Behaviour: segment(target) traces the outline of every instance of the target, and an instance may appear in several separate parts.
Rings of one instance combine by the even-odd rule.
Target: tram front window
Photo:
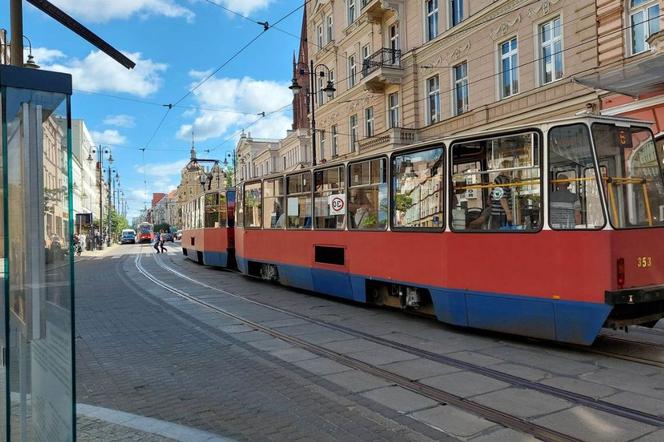
[[[619,127],[615,125],[600,123],[591,126],[602,177],[602,182],[611,224],[615,229],[664,226],[664,186],[662,164],[651,133],[648,129],[636,127]]]

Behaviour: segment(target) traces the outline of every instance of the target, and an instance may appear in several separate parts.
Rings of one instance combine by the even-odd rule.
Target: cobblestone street
[[[84,440],[120,439],[127,440],[463,440],[489,441],[551,439],[559,432],[563,440],[656,441],[662,437],[664,373],[660,367],[537,342],[452,328],[428,319],[408,317],[393,310],[368,308],[256,281],[237,274],[199,266],[182,258],[176,245],[167,255],[156,256],[145,246],[116,247],[104,257],[83,257],[79,263],[77,301],[77,382],[80,436]],[[512,415],[512,421],[492,420],[496,412]]]

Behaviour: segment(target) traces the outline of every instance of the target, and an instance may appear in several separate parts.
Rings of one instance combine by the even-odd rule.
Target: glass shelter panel
[[[265,229],[280,229],[285,227],[284,196],[284,181],[282,177],[265,180],[263,186],[263,204],[264,208],[263,217],[263,225]]]
[[[315,229],[343,229],[345,224],[346,212],[346,202],[345,175],[343,166],[316,171],[314,174],[315,186],[314,199],[315,197]]]
[[[75,438],[73,407],[74,389],[73,354],[73,266],[71,182],[71,122],[69,110],[69,94],[3,86],[6,65],[0,68],[0,92],[2,104],[3,192],[3,274],[5,295],[4,320],[8,322],[7,372],[1,381],[9,380],[9,388],[4,390],[3,406],[10,405],[4,425],[10,429],[1,439],[48,441],[69,441]],[[52,73],[41,72],[29,78],[50,77]],[[29,77],[17,68],[12,68],[23,80]],[[64,80],[56,74],[55,82]],[[69,76],[65,82],[72,86]],[[42,84],[53,84],[48,79]]]
[[[422,229],[441,230],[444,226],[443,210],[444,150],[441,146],[432,149],[406,153],[392,158],[392,186],[393,190],[392,203],[393,211],[392,228],[397,229]]]
[[[291,175],[286,178],[287,194],[287,228],[292,229],[310,229],[312,224],[311,221],[312,208],[311,185],[311,172],[305,172],[294,175]]]
[[[597,181],[589,131],[586,125],[580,124],[573,124],[550,129],[548,150],[549,160],[549,224],[551,228],[563,230],[586,229],[600,229],[606,224],[601,203],[599,184]]]
[[[606,198],[611,225],[617,229],[641,227],[664,226],[664,184],[662,174],[662,162],[651,133],[648,129],[636,127],[623,127],[607,124],[593,124],[592,131],[600,167],[603,172],[602,182]]]
[[[388,211],[388,193],[386,165],[386,158],[380,158],[351,164],[349,168],[350,172],[350,183],[349,190],[350,202],[348,212],[351,229],[362,230],[382,230],[387,227]]]
[[[540,170],[540,136],[536,131],[462,142],[452,145],[452,164],[451,213],[452,229],[456,231],[536,231],[540,229],[542,216]]]
[[[244,228],[261,228],[262,206],[262,196],[261,198],[262,185],[261,181],[256,183],[246,184],[244,186]]]

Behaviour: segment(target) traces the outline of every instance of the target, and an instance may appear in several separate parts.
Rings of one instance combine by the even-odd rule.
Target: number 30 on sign
[[[643,256],[645,257],[637,257],[637,267],[640,268],[647,268],[652,267],[652,257],[648,256]]]

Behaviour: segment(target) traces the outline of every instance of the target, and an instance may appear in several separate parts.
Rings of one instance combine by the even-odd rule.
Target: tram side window
[[[662,158],[656,147],[651,133],[648,129],[636,127],[619,127],[615,125],[595,123],[591,126],[600,168],[604,170],[602,182],[606,198],[609,218],[613,227],[617,229],[640,227],[664,226],[664,184],[662,180]]]
[[[580,124],[575,124],[552,128],[549,132],[549,224],[552,229],[563,230],[588,229],[600,229],[606,224],[601,203],[599,184],[597,179],[590,140],[590,134],[586,125]]]
[[[312,201],[311,198],[311,172],[305,172],[294,175],[291,175],[286,178],[287,184],[287,228],[292,229],[307,229],[311,228]]]
[[[261,219],[262,215],[261,211],[262,207],[262,200],[261,195],[262,185],[261,181],[256,183],[245,184],[244,189],[244,224],[245,228],[261,228]]]
[[[237,214],[235,218],[237,227],[244,227],[244,190],[243,186],[239,186],[236,195],[236,199],[235,206]]]
[[[265,180],[263,190],[263,205],[264,209],[263,214],[263,225],[265,229],[280,229],[285,227],[284,193],[284,183],[283,178],[274,178],[276,179]]]
[[[219,198],[219,216],[218,227],[223,228],[227,227],[227,219],[228,215],[227,210],[227,200],[225,191],[218,194]]]
[[[226,203],[225,207],[227,219],[226,223],[227,227],[231,228],[235,227],[235,214],[234,212],[236,204],[236,190],[228,190],[226,193]]]
[[[522,231],[536,231],[540,229],[542,216],[540,171],[541,143],[539,134],[535,132],[497,136],[488,138],[457,143],[452,146],[452,180],[450,192],[451,226],[453,231],[492,231],[499,232]]]
[[[316,171],[314,174],[315,187],[314,198],[315,201],[314,208],[315,229],[343,229],[345,224],[346,212],[345,175],[343,166]]]
[[[388,201],[386,173],[386,159],[382,158],[353,163],[349,166],[350,172],[350,181],[349,192],[350,200],[348,213],[350,224],[350,228],[358,230],[383,230],[387,227],[388,211]]]
[[[432,149],[413,152],[393,157],[392,162],[392,187],[393,191],[392,202],[393,213],[392,217],[393,229],[422,229],[441,230],[444,226],[443,209],[444,151],[442,147]]]
[[[204,228],[216,228],[220,227],[219,219],[220,209],[219,194],[215,192],[216,193],[209,193],[205,194],[205,219]]]

